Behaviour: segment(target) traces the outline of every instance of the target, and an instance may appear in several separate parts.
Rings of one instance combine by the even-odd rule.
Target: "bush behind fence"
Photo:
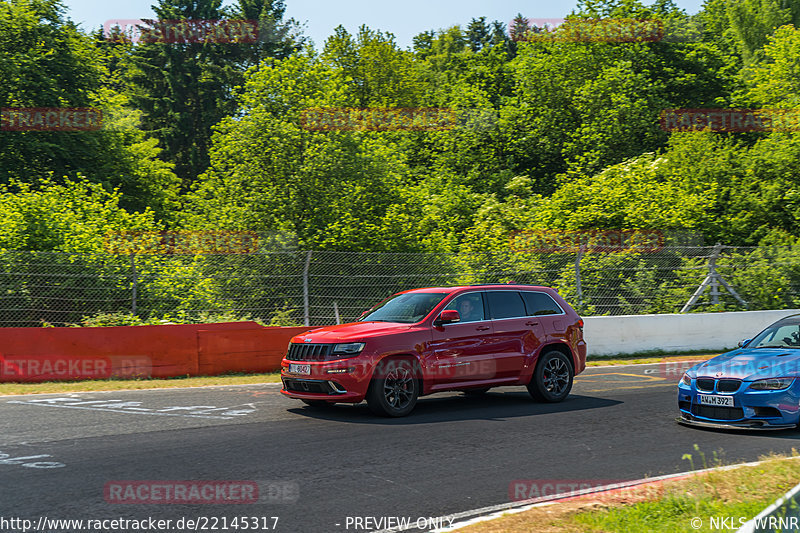
[[[752,247],[665,247],[657,250],[604,252],[589,251],[541,252],[497,250],[455,254],[280,251],[239,254],[86,254],[22,251],[0,251],[0,327],[80,324],[85,318],[101,315],[132,315],[143,321],[195,322],[239,318],[257,319],[272,325],[321,325],[355,320],[366,309],[395,292],[418,287],[507,282],[553,286],[583,315],[616,315],[691,311],[800,308],[800,246]],[[684,308],[705,281],[705,288],[690,309]],[[740,298],[727,290],[725,282]]]

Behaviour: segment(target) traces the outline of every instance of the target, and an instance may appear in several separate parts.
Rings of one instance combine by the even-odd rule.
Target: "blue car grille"
[[[718,392],[734,392],[738,390],[741,384],[741,380],[735,379],[720,379],[717,383],[717,388]]]
[[[715,392],[731,393],[737,391],[741,385],[741,380],[735,379],[722,379],[716,380],[712,378],[698,378],[696,381],[696,389],[700,392]]]
[[[733,407],[713,406],[694,404],[691,410],[692,414],[700,417],[718,420],[738,420],[744,417],[742,407]]]
[[[696,387],[698,391],[709,392],[713,392],[714,388],[714,379],[708,378],[698,378],[696,381]]]

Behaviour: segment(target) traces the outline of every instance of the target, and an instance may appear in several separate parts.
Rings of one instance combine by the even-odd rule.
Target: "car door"
[[[565,337],[567,324],[566,313],[554,299],[546,293],[541,291],[522,291],[521,294],[526,307],[526,311],[529,316],[534,318],[539,322],[543,329],[540,339],[543,342],[549,339]]]
[[[520,292],[513,290],[486,291],[486,297],[494,332],[493,355],[496,362],[498,379],[517,379],[528,361],[529,355],[537,351],[544,338],[544,329],[539,317],[529,316]]]
[[[456,296],[444,309],[456,309],[462,315],[461,321],[432,327],[432,341],[430,347],[430,379],[434,384],[432,388],[445,388],[454,384],[495,378],[494,365],[487,367],[485,361],[491,360],[493,336],[492,322],[485,317],[485,307],[483,291],[473,291]],[[466,313],[467,303],[471,304]]]

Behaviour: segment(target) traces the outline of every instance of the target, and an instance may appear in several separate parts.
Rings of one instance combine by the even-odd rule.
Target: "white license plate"
[[[309,375],[311,374],[311,369],[310,365],[304,364],[289,364],[289,372],[294,374]]]
[[[698,403],[704,405],[721,406],[734,407],[734,398],[731,396],[703,395],[697,395]]]

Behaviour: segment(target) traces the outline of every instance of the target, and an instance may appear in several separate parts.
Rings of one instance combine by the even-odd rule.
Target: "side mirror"
[[[746,339],[739,341],[738,346],[738,347],[742,348],[747,346],[750,342],[753,339]]]
[[[461,320],[459,312],[456,310],[443,310],[434,322],[434,325],[444,325],[449,323],[458,322]]]

